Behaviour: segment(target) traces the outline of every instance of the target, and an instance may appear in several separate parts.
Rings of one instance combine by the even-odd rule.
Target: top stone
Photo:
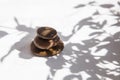
[[[54,29],[50,27],[41,27],[37,29],[37,35],[42,38],[45,39],[54,39],[57,35],[57,31]]]

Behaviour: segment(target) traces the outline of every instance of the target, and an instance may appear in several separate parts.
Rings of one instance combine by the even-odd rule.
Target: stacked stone
[[[40,56],[45,56],[43,57],[57,55],[58,54],[63,50],[64,46],[63,42],[62,42],[57,34],[57,31],[54,29],[50,27],[41,27],[37,29],[37,35],[34,39],[31,44],[31,50],[35,55]]]

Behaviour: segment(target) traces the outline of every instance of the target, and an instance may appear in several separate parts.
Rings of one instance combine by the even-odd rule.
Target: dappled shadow
[[[80,8],[84,7],[88,5],[93,6],[100,6],[100,7],[109,9],[115,6],[113,5],[115,4],[108,4],[108,3],[96,5],[97,3],[97,1],[91,1],[85,4],[81,4],[83,3],[76,5],[78,6],[73,7],[76,8]],[[118,3],[119,5],[119,2]]]
[[[0,31],[0,38],[1,38],[7,35],[9,33],[2,31]]]
[[[35,29],[34,29],[30,27],[25,26],[27,25],[23,25],[18,22],[17,18],[14,18],[15,21],[17,25],[16,28],[16,30],[24,32],[27,32],[27,36],[26,34],[22,39],[19,40],[21,41],[16,42],[10,49],[6,55],[4,55],[1,59],[1,63],[13,50],[17,50],[21,53],[19,53],[19,57],[25,59],[29,59],[33,57],[33,55],[31,53],[30,48],[30,44],[35,34]]]
[[[64,49],[62,53],[58,56],[54,58],[55,57],[49,58],[48,59],[46,63],[50,68],[51,73],[48,77],[48,80],[52,80],[53,77],[54,79],[55,74],[57,71],[58,70],[66,68],[62,66],[66,66],[64,65],[69,64],[73,65],[67,68],[71,69],[70,70],[72,74],[69,75],[64,78],[64,80],[71,80],[75,78],[79,79],[77,80],[82,80],[81,74],[77,74],[75,73],[79,73],[83,71],[85,71],[89,76],[90,74],[90,78],[86,79],[89,80],[103,80],[107,78],[113,79],[115,80],[119,80],[120,75],[116,76],[112,74],[108,74],[114,72],[120,73],[119,68],[120,70],[120,64],[118,63],[116,64],[112,62],[114,61],[119,62],[120,58],[120,49],[119,51],[120,44],[118,44],[115,46],[113,46],[117,43],[115,42],[111,42],[111,40],[109,40],[110,44],[100,46],[99,45],[97,49],[103,49],[107,48],[108,52],[107,55],[100,57],[102,56],[98,56],[101,58],[99,60],[95,59],[95,56],[91,55],[91,50],[89,49],[97,45],[100,41],[96,39],[88,39],[90,40],[85,40],[83,41],[85,45],[82,45],[78,43],[70,43],[66,44]],[[112,69],[106,68],[108,67],[103,68],[105,64],[106,65],[110,63],[118,67],[114,68],[116,69]],[[72,49],[73,46],[75,46],[80,50],[78,51]],[[100,67],[96,65],[100,63],[104,64],[103,65],[103,67]],[[65,56],[69,56],[70,58],[68,61],[67,59],[63,57]],[[102,78],[101,79],[97,76],[100,75]],[[103,62],[105,61],[108,62],[108,63]],[[117,47],[117,51],[116,49]]]
[[[74,79],[79,80],[83,80],[84,74],[83,76],[82,72],[87,73],[85,74],[89,76],[84,80],[109,80],[107,79],[114,80],[119,80],[120,78],[120,39],[120,32],[116,32],[113,34],[108,33],[104,28],[105,26],[106,28],[107,20],[103,20],[102,23],[98,22],[95,22],[94,18],[93,17],[97,15],[100,16],[101,14],[97,10],[93,15],[83,19],[79,21],[78,22],[73,28],[72,30],[72,34],[68,36],[61,35],[60,31],[59,34],[62,40],[65,42],[69,41],[71,38],[85,26],[85,28],[87,24],[87,27],[95,31],[87,35],[91,37],[88,39],[82,40],[83,44],[69,42],[65,44],[65,48],[64,49],[60,55],[55,57],[49,57],[46,63],[50,68],[50,73],[48,76],[47,80],[53,80],[56,75],[57,71],[61,70],[66,69],[66,68],[70,70],[70,74],[65,75],[63,79],[64,80],[72,80]],[[109,9],[115,6],[112,4],[101,4],[100,7]],[[80,4],[74,7],[77,8],[81,8],[86,6],[87,5],[85,4]],[[96,2],[91,2],[87,4],[88,5],[92,5],[93,7]],[[119,26],[118,24],[111,25],[110,27]],[[99,39],[102,37],[107,34],[107,36],[103,39]],[[111,16],[117,16],[110,11],[112,15],[108,15]],[[120,16],[115,20],[120,20]],[[102,50],[106,50],[105,52],[101,52]],[[79,34],[78,36],[78,40],[80,38]],[[104,55],[100,55],[104,53]],[[107,44],[102,44],[105,43]],[[75,47],[76,49],[73,48]],[[94,53],[95,55],[92,54]],[[94,49],[96,50],[93,50]]]
[[[108,22],[105,18],[102,22],[100,21],[96,22],[94,17],[96,16],[100,16],[102,15],[98,9],[90,16],[82,19],[83,20],[78,21],[73,28],[71,34],[68,36],[61,35],[61,32],[58,32],[58,34],[64,42],[66,42],[64,50],[62,51],[60,55],[51,57],[48,57],[46,63],[47,65],[50,69],[50,73],[47,78],[47,80],[53,80],[56,75],[56,73],[60,70],[67,69],[65,68],[69,69],[70,73],[71,74],[66,74],[63,78],[63,80],[71,80],[75,79],[80,80],[108,80],[106,79],[115,80],[119,80],[120,78],[120,48],[119,50],[120,44],[120,31],[116,32],[112,34],[108,33],[104,28],[106,27],[110,28],[113,27],[118,28],[120,25],[120,16],[118,11],[117,13],[113,11],[110,10],[115,6],[112,4],[102,4],[96,5],[97,2],[93,1],[92,1],[85,4],[78,4],[78,5],[74,7],[76,9],[85,7],[88,5],[93,7],[96,6],[104,9],[104,8],[109,10],[110,15],[108,16],[114,16],[116,21],[117,22],[109,26],[105,26],[109,23]],[[30,45],[31,41],[33,38],[35,33],[35,29],[32,28],[25,25],[20,24],[16,18],[15,19],[16,24],[17,22],[16,30],[20,31],[27,32],[27,36],[26,34],[20,41],[15,43],[10,49],[8,53],[1,58],[1,62],[2,61],[14,50],[18,50],[20,53],[19,52],[19,57],[25,59],[31,59],[33,56],[30,51]],[[72,37],[84,27],[86,27],[94,31],[88,35],[89,37],[88,39],[80,40],[83,44],[82,44],[75,42],[69,42],[71,38],[74,38]],[[1,31],[0,32],[0,38],[4,37],[8,33]],[[84,75],[82,73],[89,75],[85,78],[87,79],[83,79]],[[100,38],[102,37],[107,34],[107,36],[102,39]],[[81,36],[77,35],[78,37],[77,36],[78,39],[84,36]],[[102,50],[107,50],[103,52],[102,51]],[[119,5],[120,5],[119,1],[118,4]],[[104,53],[104,55],[100,55]]]

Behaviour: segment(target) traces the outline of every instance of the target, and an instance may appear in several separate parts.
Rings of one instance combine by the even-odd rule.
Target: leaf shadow
[[[8,33],[4,31],[0,31],[0,38],[1,38],[7,35]]]
[[[105,40],[101,40],[98,38],[96,37],[101,37],[101,35],[105,34],[109,34],[103,29],[106,25],[107,24],[107,20],[105,20],[101,23],[92,21],[95,19],[91,17],[95,15],[101,15],[101,14],[95,12],[93,15],[83,19],[77,22],[77,23],[74,27],[73,25],[72,34],[68,36],[61,35],[61,32],[58,32],[59,35],[63,41],[63,42],[67,42],[68,41],[79,31],[84,27],[89,26],[87,27],[94,30],[94,32],[89,34],[89,36],[93,36],[96,35],[96,36],[89,39],[83,40],[83,44],[77,43],[73,43],[69,42],[66,44],[64,49],[60,55],[55,57],[49,57],[46,62],[46,63],[50,68],[50,73],[47,78],[47,80],[53,80],[56,75],[57,71],[62,70],[66,68],[70,70],[70,74],[64,76],[63,80],[71,80],[75,79],[79,80],[83,80],[83,77],[82,72],[83,72],[90,76],[85,80],[107,80],[108,78],[112,80],[119,80],[120,76],[120,74],[116,75],[112,73],[115,73],[113,72],[120,73],[120,49],[119,51],[120,43],[119,45],[120,37],[120,32],[116,32],[116,33],[112,35],[115,37],[111,37],[111,35],[105,38]],[[100,50],[106,49],[107,51],[106,55],[103,56],[97,55],[98,56],[92,55],[92,51],[91,48],[93,48],[96,47],[96,51],[93,53],[97,54],[97,52],[102,51]],[[114,68],[105,67],[106,65],[109,65],[118,66]],[[106,40],[106,38],[108,43],[109,41],[109,44],[98,45],[107,41]],[[72,65],[68,67],[64,67],[68,65],[66,64]],[[107,5],[103,7],[112,7]],[[76,50],[72,47],[75,47],[79,50]],[[97,65],[100,65],[101,63],[102,67]],[[68,57],[69,59],[65,58]],[[78,38],[80,38],[79,36]]]
[[[114,79],[115,80],[119,80],[120,76],[120,75],[114,75],[110,73],[115,72],[116,72],[120,73],[120,53],[119,46],[120,48],[120,35],[118,31],[117,33],[113,34],[113,37],[110,36],[103,40],[96,39],[96,37],[95,37],[81,41],[85,44],[83,45],[79,43],[72,43],[70,42],[66,44],[64,49],[59,56],[48,57],[46,63],[49,68],[50,66],[50,73],[47,78],[47,80],[52,80],[55,76],[57,72],[57,71],[62,69],[67,68],[70,70],[71,74],[66,75],[63,79],[64,80],[72,80],[75,78],[77,78],[79,80],[83,80],[83,77],[81,72],[83,72],[83,71],[89,75],[90,77],[87,78],[87,80],[106,80],[106,78]],[[26,32],[29,33],[18,42],[14,44],[6,55],[2,57],[1,61],[3,61],[12,51],[16,49],[19,51],[20,51],[19,56],[20,58],[27,59],[31,59],[33,56],[30,51],[29,45],[30,45],[32,39],[33,39],[35,31],[35,29],[28,27],[25,25],[19,24],[19,23],[16,17],[15,20],[15,21],[18,25],[16,27],[17,30]],[[103,34],[106,34],[103,32],[99,32],[95,30],[103,30],[102,29],[107,23],[107,21],[105,19],[101,24],[97,22],[93,22],[92,20],[93,20],[92,16],[79,20],[75,26],[73,26],[72,34],[68,36],[61,35],[61,34],[59,31],[58,33],[61,38],[64,42],[67,41],[75,35],[75,33],[79,31],[86,25],[90,28],[96,31],[95,32],[90,34],[89,36],[97,35],[98,37]],[[92,53],[91,48],[95,47],[96,45],[97,47],[95,54],[96,53],[103,49],[105,49],[108,51],[106,55],[105,56],[96,56],[98,57],[100,58],[98,59],[94,58],[97,57],[93,55],[90,54]],[[118,67],[114,69],[108,68],[104,66],[101,67],[97,66],[100,63],[105,65],[109,64],[108,63],[113,64]],[[103,42],[108,42],[110,43],[98,46],[98,44],[99,44]],[[73,47],[77,47],[78,50],[74,50]],[[68,67],[64,67],[68,64],[72,65]],[[95,11],[95,15],[100,15],[97,11],[97,14]],[[70,58],[69,59],[65,58],[65,56]],[[119,62],[119,63],[114,63],[114,61],[117,62]],[[109,8],[109,6],[103,6]],[[77,6],[80,7],[81,7],[81,5]],[[107,64],[106,62],[104,61],[107,61]]]
[[[8,57],[12,51],[17,50],[20,52],[19,55],[20,58],[27,59],[31,59],[33,57],[33,53],[32,55],[30,48],[30,45],[35,33],[35,29],[34,29],[30,27],[26,27],[28,26],[19,23],[17,19],[18,18],[14,18],[15,21],[17,25],[16,28],[16,30],[23,32],[27,32],[27,36],[26,34],[22,39],[19,39],[21,40],[17,42],[13,45],[12,46],[8,52],[8,53],[3,56],[0,60],[1,60],[2,63],[6,57],[7,59],[7,55]]]

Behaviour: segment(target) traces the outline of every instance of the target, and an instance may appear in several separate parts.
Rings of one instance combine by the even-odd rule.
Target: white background
[[[0,0],[0,60],[1,58],[0,67],[0,80],[120,80],[120,49],[119,51],[120,45],[120,7],[120,0]],[[31,54],[29,47],[31,42],[36,35],[35,30],[41,26],[49,26],[55,28],[58,32],[59,35],[64,42],[65,47],[62,53],[58,56],[51,57],[47,58],[41,57],[37,57]],[[4,57],[7,53],[8,55]]]

